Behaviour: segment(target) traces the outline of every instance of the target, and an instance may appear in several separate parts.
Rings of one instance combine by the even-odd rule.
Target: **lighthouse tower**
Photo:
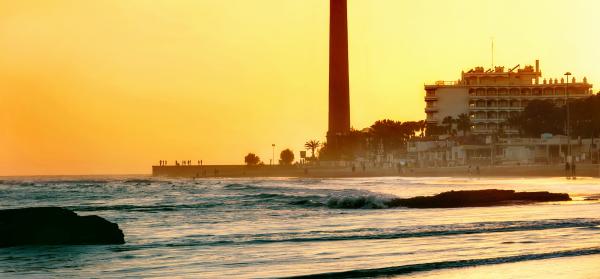
[[[350,130],[350,114],[349,91],[349,74],[348,51],[347,5],[347,0],[330,0],[330,26],[329,49],[329,114],[327,137],[328,145],[334,153],[339,153],[343,143],[343,136],[348,134]]]

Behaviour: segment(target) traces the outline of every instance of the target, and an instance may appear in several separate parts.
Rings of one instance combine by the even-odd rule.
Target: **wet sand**
[[[431,279],[440,278],[449,279],[482,278],[516,278],[522,279],[525,278],[564,279],[591,278],[600,278],[600,273],[598,268],[600,267],[600,255],[590,255],[586,256],[565,257],[539,260],[535,260],[513,263],[480,266],[474,267],[450,269],[444,269],[426,272],[410,274],[391,278],[410,278]]]

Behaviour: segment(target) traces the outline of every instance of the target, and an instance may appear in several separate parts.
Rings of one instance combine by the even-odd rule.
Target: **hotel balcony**
[[[437,117],[432,117],[430,118],[426,118],[426,121],[427,123],[436,124],[440,123],[441,119],[440,121]]]
[[[474,111],[494,111],[498,110],[507,111],[521,111],[525,108],[524,107],[518,106],[499,106],[501,107],[493,106],[471,106],[470,105],[469,110]]]
[[[471,88],[469,91],[469,97],[473,99],[478,98],[488,99],[491,98],[542,98],[565,97],[565,83],[560,86],[541,86],[522,88]],[[588,84],[574,85],[569,84],[569,95],[578,97],[591,95],[592,93]]]
[[[490,96],[478,96],[470,95],[469,98],[471,100],[499,100],[514,99],[523,100],[521,99],[528,100],[535,99],[537,100],[544,99],[567,98],[563,93],[558,95],[529,95],[523,96],[525,95],[505,96],[496,96],[498,95]],[[570,94],[569,97],[574,99],[587,97],[593,94]]]
[[[438,111],[438,107],[436,106],[432,106],[430,107],[426,107],[425,110],[426,114],[428,112],[436,112]]]
[[[497,118],[499,117],[491,118],[479,118],[475,117],[470,120],[474,123],[503,123],[503,122],[507,121],[508,118]]]

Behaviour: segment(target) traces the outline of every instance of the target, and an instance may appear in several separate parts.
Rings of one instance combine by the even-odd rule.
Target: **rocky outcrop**
[[[16,246],[23,245],[72,245],[95,244],[120,244],[124,243],[124,236],[118,225],[96,215],[86,216],[80,216],[68,209],[57,207],[36,207],[28,208],[0,210],[0,247]]]
[[[390,202],[391,207],[428,208],[444,208],[467,207],[490,206],[519,203],[538,202],[561,201],[567,201],[571,200],[568,194],[564,193],[536,192],[517,192],[510,190],[486,189],[488,190],[470,190],[445,192],[432,196],[422,196],[404,199],[395,199]]]

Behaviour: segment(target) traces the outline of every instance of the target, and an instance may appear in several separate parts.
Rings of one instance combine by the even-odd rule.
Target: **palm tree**
[[[457,124],[457,128],[462,131],[465,136],[470,130],[472,125],[470,117],[467,114],[463,113],[459,115],[458,114],[458,118],[456,122]]]
[[[379,143],[383,146],[383,152],[386,153],[395,149],[400,145],[401,145],[406,135],[405,136],[404,130],[400,121],[394,121],[389,119],[385,119],[376,121],[370,128],[370,132],[373,138]],[[406,128],[406,126],[403,127]]]
[[[316,140],[310,140],[306,142],[304,146],[305,146],[305,148],[311,151],[311,158],[315,158],[315,150],[319,148],[320,144],[320,142]]]
[[[519,137],[521,136],[523,131],[522,127],[523,125],[522,116],[519,112],[519,114],[513,115],[508,118],[505,122],[505,125],[513,129],[517,129]]]
[[[416,134],[420,129],[420,122],[416,121],[407,121],[400,124],[400,131],[405,140],[408,140],[416,136]]]
[[[420,134],[421,137],[424,137],[424,132],[426,128],[427,124],[428,123],[424,120],[420,120],[419,122],[418,120],[418,127]]]
[[[448,135],[451,131],[452,130],[452,126],[455,121],[452,116],[447,116],[442,120],[442,124],[446,125]]]

